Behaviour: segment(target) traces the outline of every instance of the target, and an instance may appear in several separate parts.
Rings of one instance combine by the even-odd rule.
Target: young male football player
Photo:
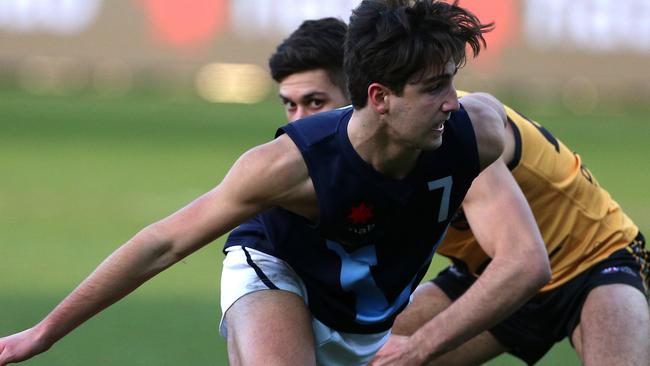
[[[346,78],[343,68],[343,47],[347,26],[343,21],[335,18],[321,18],[323,19],[305,21],[286,39],[278,45],[268,62],[272,78],[278,83],[278,93],[283,104],[288,121],[293,121],[315,113],[341,107],[350,104],[346,83]]]
[[[277,47],[269,62],[271,74],[278,83],[280,98],[285,107],[288,119],[292,120],[349,104],[344,81],[342,46],[347,27],[342,21],[331,18],[306,21]],[[492,172],[480,178],[484,185],[497,185],[504,191],[500,196],[508,205],[507,210],[503,208],[475,228],[478,232],[484,232],[486,237],[503,238],[500,242],[486,239],[486,245],[517,243],[516,247],[508,251],[503,244],[500,249],[490,248],[485,250],[497,252],[498,262],[503,274],[498,278],[493,286],[501,291],[507,288],[507,296],[500,296],[502,300],[489,307],[483,305],[487,296],[497,295],[501,292],[476,297],[475,304],[480,304],[480,310],[475,312],[482,318],[472,326],[479,328],[486,319],[493,321],[514,310],[530,293],[529,281],[532,277],[541,283],[548,277],[535,277],[544,274],[543,268],[547,266],[542,242],[523,196],[503,163],[496,163],[487,170]],[[269,239],[258,223],[245,224],[234,230],[228,241],[230,246],[258,241],[263,245]],[[490,196],[478,193],[472,195],[473,187],[468,194],[467,204],[484,206],[480,202]],[[323,348],[331,349],[339,342],[350,340],[350,335],[330,337],[325,347],[316,348],[318,353]],[[360,221],[373,211],[364,205],[349,213]],[[508,226],[498,224],[502,218],[507,218],[510,224],[516,225],[517,230],[511,230]],[[227,295],[221,309],[228,311],[233,300]],[[353,364],[349,359],[332,359],[332,363]],[[313,323],[314,332],[318,335],[322,325],[318,322]],[[373,348],[365,347],[367,355],[372,353]],[[445,336],[439,328],[440,335],[439,340],[444,340]],[[543,264],[538,267],[533,264],[537,261]],[[467,98],[467,104],[472,99],[479,95]],[[295,291],[300,296],[305,297],[301,291]],[[445,326],[451,332],[453,328]],[[499,286],[503,283],[509,286]]]
[[[170,216],[143,229],[110,256],[38,324],[22,332],[0,339],[0,365],[25,360],[44,351],[86,320],[123,297],[166,268],[237,226],[241,242],[228,241],[224,263],[222,301],[228,305],[225,316],[230,362],[236,365],[316,365],[364,364],[383,343],[397,313],[405,307],[460,204],[475,177],[502,154],[505,114],[492,99],[469,99],[460,107],[453,84],[454,75],[465,59],[465,46],[478,53],[487,27],[463,8],[442,2],[395,0],[366,0],[354,10],[347,39],[345,68],[353,106],[313,116],[282,127],[276,139],[243,153],[219,185]],[[480,322],[449,322],[439,315],[424,326],[423,337],[413,337],[397,355],[405,365],[422,363],[464,341],[481,329]],[[533,293],[547,280],[544,255],[531,261],[528,280],[519,281],[522,297]],[[478,292],[476,300],[456,303],[443,312],[453,318],[462,314],[479,314],[486,305],[477,300],[489,298]]]

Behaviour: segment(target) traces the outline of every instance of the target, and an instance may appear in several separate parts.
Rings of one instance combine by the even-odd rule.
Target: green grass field
[[[112,99],[93,97],[35,97],[4,90],[0,95],[0,336],[22,330],[38,321],[88,274],[101,260],[142,227],[172,212],[218,183],[237,156],[250,147],[269,139],[285,118],[275,100],[252,106],[208,104],[192,100],[176,101],[147,96]],[[144,365],[226,365],[225,344],[218,334],[220,265],[222,257],[220,239],[158,276],[128,297],[83,325],[44,354],[24,363],[31,366]],[[650,183],[649,154],[650,126],[642,110],[635,113],[624,113],[611,109],[586,117],[567,116],[551,109],[519,109],[541,122],[558,137],[583,156],[591,170],[641,228],[650,228],[650,200],[645,187]],[[578,361],[567,342],[555,347],[539,365],[577,365]],[[523,365],[518,361],[505,355],[489,364],[494,365]],[[446,261],[436,258],[432,272],[440,268]]]

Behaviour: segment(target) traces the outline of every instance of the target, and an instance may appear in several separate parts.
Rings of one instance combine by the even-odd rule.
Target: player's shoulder
[[[314,114],[287,124],[278,129],[276,136],[287,134],[301,148],[315,144],[336,134],[342,120],[349,118],[352,112],[352,107],[350,106],[328,111]]]
[[[477,120],[487,127],[491,127],[491,124],[505,126],[506,117],[506,108],[497,98],[488,93],[480,92],[470,93],[459,91],[458,94],[462,104],[467,111],[470,117],[477,117]]]
[[[295,142],[287,135],[283,134],[271,141],[253,148],[243,154],[240,160],[246,164],[250,164],[254,166],[260,166],[260,169],[272,172],[287,170],[293,170],[292,167],[304,165],[302,156]]]
[[[285,134],[271,141],[253,148],[241,155],[229,173],[228,181],[233,182],[236,191],[242,193],[250,202],[263,202],[265,206],[286,206],[287,202],[291,201],[295,192],[309,181],[309,177],[306,165],[300,152],[294,142]]]
[[[462,97],[461,102],[471,121],[474,130],[482,168],[488,166],[502,154],[505,146],[505,130],[507,118],[503,105],[494,97],[486,93],[459,93]]]

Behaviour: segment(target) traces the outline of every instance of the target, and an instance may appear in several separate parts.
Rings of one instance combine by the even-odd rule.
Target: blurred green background
[[[85,277],[105,257],[144,226],[172,212],[217,184],[237,157],[248,148],[268,140],[285,119],[278,102],[271,100],[249,106],[205,103],[193,98],[173,99],[148,94],[111,97],[80,95],[63,97],[27,95],[16,91],[0,90],[0,336],[28,328],[39,320]],[[220,240],[201,250],[152,280],[127,298],[95,317],[58,343],[48,352],[23,364],[32,366],[43,365],[226,365],[225,343],[218,334],[220,264],[223,257]],[[599,107],[587,115],[576,116],[555,105],[534,106],[513,96],[504,100],[543,124],[557,137],[582,155],[590,169],[642,229],[650,227],[650,198],[646,191],[650,181],[648,108]],[[542,360],[541,365],[579,365],[570,344],[563,342]],[[524,365],[514,358],[503,356],[490,365]],[[447,261],[437,257],[431,272],[438,271]]]

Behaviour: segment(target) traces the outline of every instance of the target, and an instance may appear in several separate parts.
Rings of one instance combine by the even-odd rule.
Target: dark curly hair
[[[482,25],[477,17],[465,9],[458,6],[456,1],[452,4],[438,1],[426,0],[364,0],[353,12],[350,18],[348,34],[345,43],[345,56],[344,67],[348,80],[348,89],[354,108],[363,108],[367,102],[367,89],[372,82],[382,83],[400,96],[406,83],[428,70],[442,67],[452,59],[460,68],[466,61],[465,47],[469,44],[475,57],[486,44],[483,34],[493,29],[493,23]]]

